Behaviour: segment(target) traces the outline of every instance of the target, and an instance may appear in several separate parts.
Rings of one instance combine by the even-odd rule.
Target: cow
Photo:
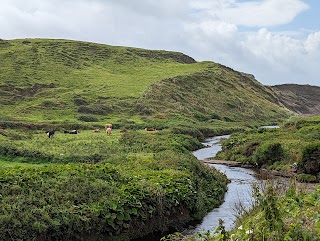
[[[47,131],[45,132],[48,136],[50,138],[55,134],[55,130],[50,130],[52,131]]]
[[[100,133],[100,128],[96,128],[98,129],[93,130],[94,133]]]
[[[146,131],[156,131],[156,129],[154,128],[145,128]]]
[[[106,130],[107,128],[111,128],[112,130],[112,124],[106,124],[105,126]]]
[[[65,130],[64,131],[63,130],[64,134],[69,134],[69,131]]]
[[[112,129],[110,128],[106,128],[106,135],[111,135],[111,133]]]
[[[77,130],[73,130],[68,133],[70,134],[78,134],[78,131]]]

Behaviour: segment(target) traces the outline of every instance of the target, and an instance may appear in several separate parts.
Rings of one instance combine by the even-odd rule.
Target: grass
[[[232,137],[223,143],[222,151],[216,156],[223,159],[255,164],[259,159],[260,161],[259,165],[264,167],[281,171],[290,171],[293,165],[300,165],[304,159],[304,150],[311,144],[317,145],[320,140],[320,131],[319,127],[320,119],[319,115],[314,117],[302,118],[301,117],[293,118],[284,123],[279,129],[259,129],[251,130],[245,133],[240,133],[230,136]],[[274,144],[279,145],[280,151],[284,153],[282,154],[270,152],[268,157],[266,151],[267,146],[270,146]],[[277,161],[270,162],[271,157],[279,157]],[[315,152],[313,155],[317,155]]]
[[[59,130],[50,140],[43,131],[33,130],[5,129],[0,136],[0,194],[1,198],[0,223],[0,239],[33,239],[41,237],[63,240],[89,238],[115,237],[124,234],[124,238],[134,238],[159,230],[176,222],[175,217],[182,216],[179,222],[185,222],[203,217],[207,210],[218,205],[222,201],[227,182],[225,176],[199,163],[188,151],[202,146],[198,140],[190,136],[179,134],[173,134],[168,131],[147,132],[143,131],[130,131],[124,134],[115,129],[110,137],[103,132],[95,133],[91,130],[80,130],[78,135],[63,134]],[[180,213],[186,211],[186,216]],[[213,198],[207,199],[208,194]],[[141,223],[150,223],[142,226]]]
[[[87,120],[93,119],[95,123],[113,122],[119,119],[131,120],[137,122],[146,122],[141,116],[147,116],[151,121],[165,118],[173,124],[182,115],[186,122],[202,120],[208,127],[218,119],[229,122],[263,122],[278,121],[287,117],[288,113],[278,106],[276,98],[271,89],[260,84],[252,76],[237,72],[224,66],[210,62],[197,62],[184,54],[165,51],[154,51],[65,40],[33,39],[0,41],[0,73],[1,115],[6,118],[13,118],[25,121],[40,122],[66,122],[81,123],[78,118],[87,114]],[[250,101],[255,98],[255,102]]]

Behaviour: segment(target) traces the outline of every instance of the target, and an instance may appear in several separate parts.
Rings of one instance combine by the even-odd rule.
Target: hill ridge
[[[179,52],[112,46],[71,40],[27,39],[17,40],[0,40],[0,87],[2,115],[4,119],[16,118],[39,122],[75,122],[73,123],[116,121],[128,120],[129,122],[140,123],[147,121],[158,121],[171,122],[180,118],[194,122],[200,121],[209,124],[216,121],[232,122],[277,121],[286,118],[290,113],[284,108],[279,106],[278,99],[282,97],[270,87],[264,86],[255,79],[253,75],[239,72],[229,67],[209,61],[197,62],[191,57]]]

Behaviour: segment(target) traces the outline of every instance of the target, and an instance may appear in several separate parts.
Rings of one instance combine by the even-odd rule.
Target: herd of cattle
[[[105,127],[105,131],[107,136],[111,135],[112,131],[112,124],[106,124]],[[56,131],[54,130],[44,132],[47,134],[49,138],[53,137]],[[78,131],[76,130],[69,131],[65,130],[62,132],[65,134],[78,134]],[[154,128],[145,128],[146,131],[156,131],[156,129]],[[100,128],[93,130],[93,132],[97,133],[101,132]],[[125,129],[121,129],[120,132],[123,133],[128,131]]]

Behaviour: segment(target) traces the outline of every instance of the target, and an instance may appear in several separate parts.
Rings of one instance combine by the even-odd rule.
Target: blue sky
[[[319,31],[320,29],[320,14],[319,16],[320,10],[320,1],[318,0],[310,0],[306,1],[303,1],[308,4],[310,8],[296,16],[293,21],[283,26],[277,26],[273,28],[271,28],[271,30],[276,31],[285,31],[285,30],[289,31],[293,31],[299,29],[305,29],[311,31]]]
[[[267,85],[290,83],[307,84],[320,86],[320,24],[320,0],[314,0],[160,0],[55,0],[1,0],[0,17],[0,38],[6,39],[25,38],[49,38],[70,39],[151,49],[162,49],[183,52],[193,57],[199,61],[207,60],[217,62],[243,72],[253,74],[257,80]]]

